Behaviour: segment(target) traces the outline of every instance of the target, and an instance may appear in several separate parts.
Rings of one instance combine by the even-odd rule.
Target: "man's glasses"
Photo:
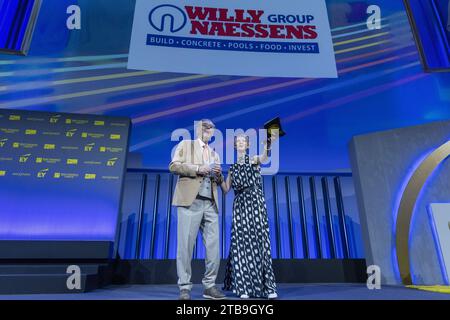
[[[211,129],[215,128],[215,126],[211,124],[202,124],[202,127],[205,129]]]

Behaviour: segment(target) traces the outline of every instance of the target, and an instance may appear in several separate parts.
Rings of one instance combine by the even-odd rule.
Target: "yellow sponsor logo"
[[[44,150],[54,150],[56,147],[56,145],[54,144],[45,144],[44,146]]]
[[[100,149],[100,152],[106,152],[106,147],[100,147],[99,151]]]
[[[6,175],[6,171],[0,171],[0,176],[5,176]]]
[[[50,170],[48,169],[42,169],[44,170],[40,170],[37,175],[38,178],[44,178],[48,172]]]
[[[111,134],[110,137],[110,139],[115,140],[119,140],[121,139],[121,135],[119,134]]]
[[[89,144],[84,147],[84,151],[89,152],[91,152],[93,149],[95,145],[95,143],[90,143],[92,144]]]
[[[105,122],[103,121],[94,121],[94,125],[97,126],[104,126],[105,124]]]
[[[37,134],[37,130],[31,129],[27,129],[25,132],[26,135],[35,135]]]
[[[67,159],[67,164],[72,165],[77,165],[78,163],[78,159]]]
[[[65,122],[67,124],[71,124],[72,122],[72,120],[70,119],[66,119]]]
[[[115,165],[117,160],[119,159],[117,158],[111,158],[113,159],[109,159],[107,162],[107,166],[113,166]]]
[[[10,121],[17,121],[21,120],[21,116],[19,115],[10,115],[9,118]]]
[[[84,132],[83,131],[82,136],[83,138],[87,138],[88,134]]]
[[[14,134],[19,132],[21,130],[17,129],[4,128],[0,128],[0,131],[7,134]]]
[[[20,144],[16,142],[14,143],[13,144],[13,148],[19,148]]]
[[[1,140],[0,141],[0,147],[4,147],[6,143],[8,140],[9,139],[3,139]]]
[[[38,158],[40,157],[36,158],[36,163],[42,163],[43,162],[43,158]]]
[[[26,163],[31,155],[32,154],[27,154],[19,157],[19,162],[22,163]]]
[[[70,129],[72,130],[68,130],[66,133],[66,137],[69,137],[70,138],[74,136],[77,130],[78,129]]]
[[[59,173],[54,173],[54,178],[60,178],[61,176],[61,174]]]
[[[92,180],[96,179],[96,174],[85,174],[85,177],[83,177],[87,180]]]
[[[62,115],[58,115],[56,116],[52,116],[49,121],[51,122],[49,123],[57,123],[59,120],[61,116]]]

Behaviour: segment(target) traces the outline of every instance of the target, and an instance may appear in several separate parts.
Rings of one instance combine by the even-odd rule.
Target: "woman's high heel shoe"
[[[278,297],[277,293],[271,293],[268,295],[268,299],[274,299],[278,298]]]

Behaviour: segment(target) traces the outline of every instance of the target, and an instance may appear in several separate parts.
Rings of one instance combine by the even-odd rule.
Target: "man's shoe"
[[[226,296],[220,290],[213,286],[213,287],[204,290],[203,297],[209,299],[217,300],[221,300],[226,299]]]
[[[186,289],[182,289],[181,291],[180,289],[180,293],[179,300],[191,300],[190,290]]]

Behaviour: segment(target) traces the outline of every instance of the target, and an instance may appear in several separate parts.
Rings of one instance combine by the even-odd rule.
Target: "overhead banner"
[[[269,0],[265,1],[247,0],[211,1],[193,0],[184,1],[164,0],[137,0],[136,4],[128,65],[130,69],[201,74],[282,77],[337,78],[336,65],[325,0]]]

